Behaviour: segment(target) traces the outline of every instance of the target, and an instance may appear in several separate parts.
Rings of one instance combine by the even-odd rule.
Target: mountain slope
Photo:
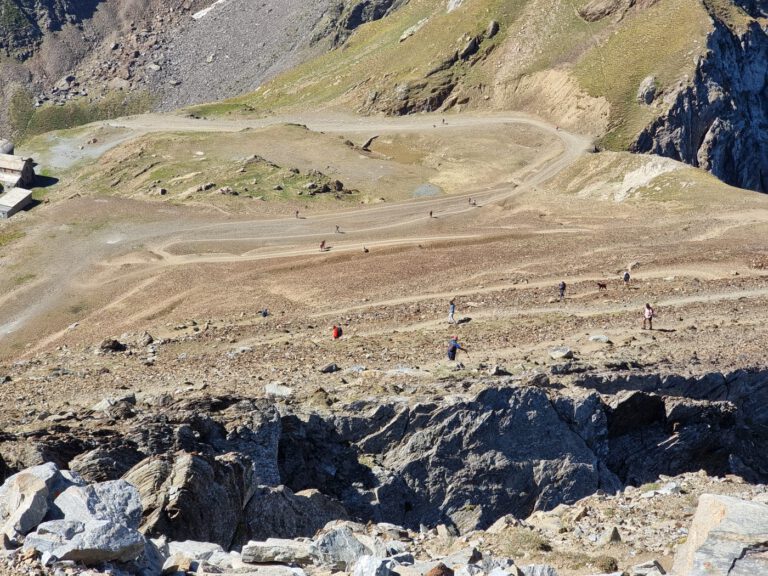
[[[0,5],[0,45],[7,53],[0,66],[3,106],[0,121],[14,135],[28,135],[98,119],[150,109],[167,111],[206,101],[193,114],[258,114],[338,105],[361,113],[408,114],[417,112],[479,109],[528,111],[570,129],[594,136],[603,148],[656,153],[705,168],[729,184],[762,191],[768,190],[768,117],[766,0],[320,0],[310,3],[294,1],[200,0],[94,0],[76,5],[65,0],[5,0]]]
[[[319,0],[312,2],[270,0],[256,3],[249,0],[89,0],[80,3],[67,0],[0,0],[0,132],[21,138],[46,131],[150,109],[171,110],[181,106],[225,98],[252,90],[279,72],[339,45],[362,23],[384,17],[401,6],[405,0]]]
[[[340,104],[364,113],[404,114],[422,111],[474,109],[523,109],[578,131],[597,136],[606,149],[654,152],[706,168],[729,184],[765,191],[768,161],[762,151],[766,98],[764,13],[768,3],[757,0],[736,5],[728,0],[554,0],[477,1],[458,3],[441,0],[413,0],[395,13],[357,30],[343,46],[296,67],[249,95],[197,109],[200,114],[263,112],[278,109],[297,109]]]

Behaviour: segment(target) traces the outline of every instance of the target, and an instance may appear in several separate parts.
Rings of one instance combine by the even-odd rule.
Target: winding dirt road
[[[87,290],[101,281],[85,273],[96,264],[114,264],[116,278],[124,278],[128,293],[135,288],[130,281],[136,272],[121,273],[116,269],[131,262],[132,247],[141,246],[153,255],[152,262],[142,261],[141,277],[150,269],[196,264],[231,263],[317,254],[320,240],[326,240],[334,253],[362,250],[362,246],[377,247],[412,245],[450,239],[472,238],[478,235],[464,231],[457,225],[455,235],[429,231],[432,220],[459,221],[464,214],[507,199],[546,181],[574,162],[590,148],[590,140],[561,130],[522,113],[451,116],[446,126],[453,128],[470,128],[477,131],[502,125],[531,127],[555,137],[559,145],[551,147],[512,182],[486,189],[468,190],[466,194],[425,198],[297,218],[221,221],[220,216],[212,215],[213,222],[192,224],[180,218],[146,224],[112,223],[105,229],[50,245],[40,265],[46,269],[35,274],[36,280],[0,296],[0,341],[59,306],[63,295],[72,289]],[[115,145],[126,141],[126,129],[134,137],[153,132],[234,132],[288,123],[304,124],[312,131],[365,136],[427,132],[442,128],[440,118],[428,115],[397,118],[364,118],[341,114],[327,114],[320,116],[277,117],[245,121],[196,119],[178,116],[153,114],[115,120],[101,124],[123,130]],[[469,205],[467,197],[476,199],[478,206]],[[101,153],[106,152],[109,146],[102,146]],[[334,233],[337,225],[342,233]]]

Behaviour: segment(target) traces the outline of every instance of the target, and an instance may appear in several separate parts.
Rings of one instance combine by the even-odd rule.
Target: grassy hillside
[[[97,121],[146,112],[152,108],[152,98],[146,91],[126,94],[121,92],[110,92],[103,98],[92,102],[83,98],[70,101],[63,105],[47,104],[38,108],[33,105],[32,95],[24,89],[18,89],[9,102],[8,110],[11,133],[17,141],[24,141],[34,136],[52,131],[71,128]]]
[[[654,75],[659,94],[670,93],[694,71],[696,57],[705,50],[706,39],[712,25],[703,0],[663,0],[644,2],[622,14],[620,10],[593,21],[580,16],[584,8],[595,3],[584,0],[475,0],[448,14],[442,0],[414,0],[389,17],[360,28],[344,46],[294,68],[249,95],[195,108],[197,114],[257,114],[327,105],[339,105],[366,112],[400,113],[401,103],[409,99],[438,103],[406,111],[451,107],[456,104],[479,109],[520,106],[519,100],[508,96],[524,78],[533,83],[534,104],[527,109],[546,116],[542,108],[556,109],[573,96],[539,83],[548,81],[545,72],[554,70],[569,79],[582,94],[606,100],[610,108],[603,144],[612,149],[623,149],[646,124],[664,111],[663,104],[643,105],[635,98],[642,79]],[[450,65],[451,57],[477,35],[482,38],[476,54]],[[707,0],[732,20],[738,21],[741,13],[726,0]],[[492,19],[500,23],[500,32],[490,40],[482,36]],[[453,96],[444,101],[437,97],[446,90]]]
[[[638,88],[645,77],[654,76],[659,90],[666,91],[693,71],[695,58],[705,50],[705,38],[711,26],[707,12],[699,0],[662,0],[655,5],[636,14],[586,54],[575,64],[574,73],[581,86],[594,96],[605,96],[611,104],[611,130],[603,142],[610,149],[626,149],[636,134],[662,111],[661,107],[640,105],[636,97]]]
[[[280,76],[255,93],[194,109],[199,113],[207,115],[234,112],[262,111],[283,108],[303,107],[337,101],[358,107],[363,106],[372,93],[390,91],[400,84],[424,80],[428,72],[464,46],[470,37],[484,32],[492,19],[502,23],[502,33],[483,44],[483,51],[492,51],[504,37],[503,30],[520,16],[528,0],[481,0],[467,3],[450,14],[445,11],[445,3],[434,0],[414,0],[387,18],[361,27],[342,47],[303,64]],[[489,78],[466,65],[458,63],[467,82],[480,83]],[[399,41],[407,31],[418,28],[409,38]]]

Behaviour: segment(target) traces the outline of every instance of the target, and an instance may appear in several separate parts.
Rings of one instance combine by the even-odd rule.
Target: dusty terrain
[[[611,382],[641,383],[643,375],[697,376],[745,369],[764,370],[768,197],[728,187],[701,171],[668,160],[617,153],[593,153],[590,141],[524,114],[423,116],[402,119],[356,118],[335,112],[318,115],[242,122],[173,116],[140,116],[45,136],[29,143],[44,172],[58,176],[58,184],[37,191],[42,203],[0,227],[2,276],[0,426],[11,432],[2,449],[8,467],[36,461],[22,438],[62,441],[93,426],[94,404],[116,394],[134,394],[143,407],[224,394],[277,401],[286,413],[348,413],[356,403],[466,401],[494,384],[558,388],[580,399],[594,387],[609,399]],[[664,519],[637,526],[631,495],[589,504],[578,528],[562,537],[551,517],[521,531],[512,523],[503,537],[483,536],[483,548],[557,565],[562,574],[590,574],[605,554],[626,566],[651,556],[669,564],[679,530],[692,514],[692,494],[719,489],[716,481],[688,479],[683,509],[668,503],[653,512]],[[593,545],[607,517],[614,518],[626,541],[607,550]],[[455,334],[469,349],[455,363],[444,358],[447,339]],[[310,193],[307,180],[344,182],[344,192]],[[653,331],[642,329],[640,312],[647,301],[658,311]],[[464,546],[467,540],[429,538],[424,548]],[[458,325],[447,323],[448,301],[456,298]],[[126,349],[112,352],[101,343],[116,338]],[[332,325],[343,325],[344,337],[331,340]],[[564,302],[556,296],[559,281],[568,283]],[[626,287],[620,277],[628,268],[633,278]],[[337,364],[336,372],[321,373],[327,364]],[[367,151],[361,145],[377,135]]]
[[[674,163],[660,168],[650,158],[611,154],[587,154],[588,141],[524,116],[480,116],[422,117],[399,120],[319,118],[296,118],[308,125],[307,146],[286,146],[257,139],[238,148],[237,141],[221,153],[239,159],[254,153],[303,170],[322,168],[376,200],[383,193],[361,168],[365,164],[387,175],[389,199],[357,207],[351,202],[283,197],[258,200],[212,194],[194,201],[135,195],[88,189],[90,164],[72,167],[44,204],[6,227],[23,228],[26,236],[3,248],[2,349],[14,386],[3,389],[6,400],[53,401],[30,392],[46,390],[39,381],[54,378],[58,392],[53,402],[89,401],[115,386],[180,388],[189,383],[260,395],[262,381],[282,380],[311,392],[319,382],[331,393],[355,394],[366,373],[355,379],[317,376],[317,368],[333,360],[345,368],[358,366],[421,390],[453,368],[443,360],[446,338],[455,332],[473,353],[463,361],[468,371],[497,363],[519,372],[547,369],[549,347],[571,346],[587,368],[628,361],[643,371],[693,373],[763,365],[765,283],[767,198],[727,187],[700,172]],[[163,132],[241,130],[243,124],[148,116],[113,123],[136,135]],[[95,357],[91,350],[106,337],[134,339],[146,330],[163,341],[156,353]],[[483,133],[500,124],[510,130],[509,146],[529,147],[524,167],[511,156],[509,173],[494,151],[502,137],[485,138]],[[440,138],[441,157],[450,173],[451,193],[406,199],[419,182],[444,184],[441,162],[423,152]],[[358,143],[379,134],[370,154],[342,145],[317,145],[320,133],[334,143],[348,137]],[[659,315],[653,332],[640,329],[643,303],[652,302]],[[456,296],[460,326],[447,325],[447,301]],[[345,338],[332,343],[329,329],[335,322],[345,326]],[[95,170],[104,171],[120,148],[108,151]],[[558,281],[569,284],[565,302],[556,301]],[[622,287],[620,272],[632,266],[632,285]],[[90,132],[72,135],[74,152]],[[589,341],[595,333],[609,337],[611,344]],[[478,185],[476,173],[482,171],[489,185]],[[319,241],[326,240],[331,250],[319,252]],[[598,290],[596,281],[607,281],[607,290]],[[437,391],[451,384],[437,381]],[[257,313],[268,307],[268,319]]]

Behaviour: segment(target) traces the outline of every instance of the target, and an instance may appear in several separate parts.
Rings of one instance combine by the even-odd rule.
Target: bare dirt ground
[[[365,397],[404,397],[413,402],[472,395],[493,381],[496,365],[529,385],[545,374],[558,386],[569,386],[584,373],[629,377],[646,374],[698,375],[764,366],[768,293],[768,197],[730,188],[697,170],[648,157],[589,152],[589,140],[528,117],[512,114],[491,116],[421,117],[394,120],[324,117],[295,119],[310,130],[283,129],[285,118],[251,126],[160,116],[134,118],[53,136],[57,154],[38,158],[62,179],[39,207],[0,227],[0,233],[22,230],[26,236],[0,248],[0,381],[0,428],[23,434],[65,433],[68,421],[104,397],[129,391],[144,399],[228,393],[264,398],[278,383],[282,402],[297,410],[325,411]],[[139,148],[160,165],[175,156],[145,137],[169,131],[185,159],[200,145],[213,165],[256,154],[302,170],[323,169],[385,200],[367,203],[285,197],[264,200],[210,196],[192,202],[147,196],[129,179],[106,191],[91,188],[99,173],[117,169]],[[687,495],[653,512],[659,517],[636,529],[597,495],[585,504],[584,534],[599,533],[609,517],[619,525],[626,542],[605,552],[627,564],[651,556],[668,563],[673,552],[666,545],[692,513],[690,494],[713,487],[692,477]],[[531,519],[562,554],[563,575],[592,573],[582,556],[602,553],[587,541],[560,542],[556,518]],[[456,335],[469,349],[458,365],[445,359],[446,341]],[[379,134],[370,154],[338,143],[342,137],[360,142]],[[641,311],[647,301],[658,313],[653,330],[643,330]],[[100,352],[99,344],[114,337],[129,346],[125,352]],[[444,192],[424,198],[411,193],[422,182],[438,186]],[[551,350],[563,346],[572,350],[572,360],[553,360]],[[448,301],[456,298],[458,324],[447,323]],[[533,544],[525,558],[550,562]],[[343,325],[344,337],[331,340],[332,325]],[[377,188],[371,174],[386,175],[388,185]],[[557,283],[567,282],[566,299],[557,299]],[[625,287],[620,275],[629,268],[633,279]],[[329,362],[338,365],[337,373],[320,373]]]
[[[589,141],[523,115],[450,117],[444,129],[439,116],[401,119],[323,117],[294,119],[313,130],[362,140],[378,133],[383,143],[374,162],[392,162],[394,178],[426,169],[423,151],[435,132],[446,129],[445,154],[457,140],[452,180],[461,192],[353,207],[313,206],[286,201],[265,212],[150,200],[123,199],[119,194],[88,194],[73,167],[47,203],[20,219],[28,235],[3,250],[4,291],[0,299],[0,347],[13,385],[0,388],[0,398],[10,406],[3,423],[36,420],[23,414],[31,409],[53,414],[73,402],[86,405],[119,387],[145,393],[209,389],[261,396],[268,382],[280,382],[296,389],[296,401],[323,404],[375,393],[407,393],[418,397],[462,391],[461,377],[501,364],[516,375],[550,371],[552,346],[570,346],[583,369],[692,374],[764,365],[768,198],[724,186],[694,169],[652,170],[622,188],[626,175],[651,160],[627,155],[588,154]],[[151,115],[114,122],[119,145],[131,133],[241,130],[243,124]],[[485,132],[499,127],[537,131],[538,147],[525,166],[508,173]],[[443,358],[446,339],[455,334],[471,349],[461,371]],[[134,345],[128,354],[94,354],[95,347],[108,336]],[[641,309],[648,301],[659,313],[652,331],[641,330]],[[448,299],[457,297],[459,325],[447,324]],[[345,338],[332,342],[329,331],[334,322],[344,325]],[[319,368],[333,361],[343,370],[335,375],[320,375]],[[159,340],[148,349],[137,344],[145,330]],[[565,300],[558,302],[556,286],[561,279],[569,284]],[[474,175],[483,169],[494,185],[478,186]],[[632,265],[632,283],[624,288],[619,274]],[[297,145],[296,163],[306,162],[307,152]],[[88,136],[88,130],[71,135],[75,144]],[[278,119],[247,127],[258,130]],[[461,171],[461,158],[474,156]],[[336,162],[329,146],[327,164]],[[323,239],[330,250],[317,249]],[[302,218],[292,216],[300,205]]]

